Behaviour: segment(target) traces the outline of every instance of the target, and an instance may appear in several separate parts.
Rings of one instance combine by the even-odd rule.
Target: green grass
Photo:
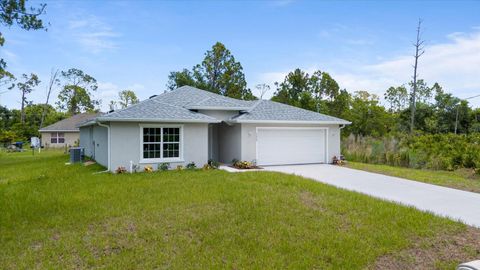
[[[269,172],[228,173],[223,171],[175,171],[126,175],[92,174],[104,169],[98,166],[64,165],[68,157],[58,152],[44,152],[33,157],[28,153],[0,154],[0,264],[3,269],[67,269],[76,268],[139,269],[165,268],[188,269],[238,269],[245,268],[266,269],[279,268],[302,269],[360,269],[372,267],[379,257],[407,249],[415,243],[439,236],[447,237],[461,233],[468,229],[465,225],[402,206],[339,189],[295,176]],[[458,261],[445,261],[438,259],[438,265],[454,266]]]
[[[449,171],[434,170],[416,169],[375,164],[370,164],[354,162],[348,162],[347,166],[351,168],[388,175],[399,177],[422,182],[469,191],[476,192],[480,192],[480,176],[476,175],[472,172],[467,170]]]

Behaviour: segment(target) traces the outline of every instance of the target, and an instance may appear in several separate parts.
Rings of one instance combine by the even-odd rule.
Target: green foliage
[[[96,79],[80,70],[78,69],[72,68],[66,71],[62,71],[61,75],[63,79],[63,87],[58,96],[59,101],[57,103],[58,107],[62,110],[68,111],[69,114],[72,115],[87,111],[93,111],[98,104],[99,106],[99,101],[91,99],[92,91],[96,91],[98,87]]]
[[[15,141],[18,137],[18,136],[15,132],[6,130],[0,130],[0,143],[4,144],[2,145],[6,145],[10,144]]]
[[[393,130],[395,120],[394,116],[386,111],[384,107],[380,105],[378,97],[365,91],[356,91],[351,103],[351,108],[347,117],[348,120],[353,123],[346,128],[346,131],[357,135],[366,136],[383,136]]]
[[[196,169],[196,164],[193,162],[191,162],[186,165],[186,169],[187,169],[191,170]]]
[[[234,57],[224,44],[217,42],[210,50],[206,52],[205,57],[201,64],[195,65],[190,72],[187,68],[177,72],[171,72],[168,77],[169,79],[167,86],[170,90],[186,85],[192,86],[226,96],[239,99],[250,100],[255,99],[250,89],[247,88],[247,85],[241,64],[236,61]]]
[[[160,163],[162,164],[158,165],[158,169],[162,171],[166,171],[169,170],[170,166],[170,164],[168,163]]]
[[[17,88],[21,91],[21,123],[24,124],[25,122],[25,106],[28,102],[27,97],[27,95],[31,93],[34,89],[40,82],[40,81],[37,75],[32,73],[31,75],[23,74],[22,77],[23,81],[16,84]]]
[[[2,0],[0,3],[0,24],[6,27],[17,25],[22,29],[29,30],[35,30],[44,28],[43,21],[38,17],[45,12],[46,4],[39,4],[39,8],[30,7],[26,7],[26,0]],[[0,82],[3,83],[14,77],[10,72],[6,71],[6,63],[4,59],[0,59]],[[3,46],[6,40],[0,32],[0,46]]]
[[[212,159],[209,159],[207,164],[212,168],[215,169],[219,168],[220,164],[219,162]]]
[[[469,135],[441,134],[430,134],[410,136],[386,137],[382,139],[378,139],[371,137],[356,137],[352,135],[342,141],[342,152],[348,160],[369,163],[416,168],[442,170],[454,170],[462,168],[469,168],[480,172],[480,134],[477,133]]]
[[[130,90],[124,90],[119,93],[119,99],[120,99],[119,103],[122,109],[134,104],[138,103],[139,101],[134,91]]]
[[[390,111],[395,112],[401,111],[402,110],[408,107],[409,100],[408,96],[408,92],[406,88],[407,87],[401,86],[397,87],[391,87],[387,89],[385,94],[384,95],[386,102],[389,103],[390,107]]]

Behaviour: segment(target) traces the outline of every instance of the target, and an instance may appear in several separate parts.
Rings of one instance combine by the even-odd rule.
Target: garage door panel
[[[257,161],[259,165],[301,164],[310,163],[324,163],[325,159],[326,145],[325,140],[326,138],[324,129],[257,129]]]

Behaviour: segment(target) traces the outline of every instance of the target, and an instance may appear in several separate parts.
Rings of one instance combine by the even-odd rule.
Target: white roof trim
[[[38,130],[40,133],[45,132],[45,133],[52,132],[79,132],[79,131],[78,127],[77,129],[71,130],[48,130],[42,129]]]
[[[108,122],[153,122],[174,123],[220,123],[221,121],[222,120],[212,119],[213,120],[205,119],[172,119],[150,118],[113,118],[99,117],[95,120],[99,121]]]
[[[240,119],[236,120],[233,120],[229,122],[238,123],[251,123],[272,124],[345,124],[351,124],[351,122],[345,121],[308,121],[302,120],[304,121],[288,120],[245,120]]]

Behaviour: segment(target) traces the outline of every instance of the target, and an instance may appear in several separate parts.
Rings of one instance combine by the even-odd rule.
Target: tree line
[[[319,70],[309,73],[298,68],[288,73],[282,81],[274,83],[274,91],[271,100],[349,120],[353,123],[344,129],[344,134],[380,137],[388,134],[405,133],[414,127],[416,132],[429,134],[444,133],[457,133],[466,134],[480,131],[480,110],[470,107],[467,100],[456,97],[446,91],[437,82],[431,85],[414,75],[414,80],[403,85],[389,87],[384,94],[385,105],[380,102],[379,96],[366,90],[351,92],[341,87],[328,72]],[[35,74],[21,74],[18,78],[8,71],[5,59],[0,59],[0,95],[6,91],[18,90],[21,103],[20,109],[9,109],[0,105],[0,141],[27,139],[32,136],[38,136],[38,129],[64,118],[79,113],[99,110],[100,101],[92,98],[98,87],[97,79],[76,67],[62,71],[54,70],[49,80],[45,102],[35,104],[28,98],[42,80]],[[262,98],[270,90],[270,86],[264,83],[255,86],[257,95],[248,87],[242,65],[222,43],[217,42],[205,53],[203,61],[190,68],[170,72],[166,88],[172,90],[185,85],[189,85],[218,94],[238,99],[251,100]],[[0,24],[6,27],[17,26],[27,31],[45,29],[45,25],[40,16],[45,12],[46,4],[41,4],[37,7],[27,7],[24,0],[0,0]],[[139,101],[133,89],[119,92],[119,99],[109,103],[111,109],[124,108]],[[423,52],[419,36],[420,24],[419,20],[416,48],[416,62]],[[50,104],[50,96],[58,89],[57,101],[54,106]],[[6,41],[0,33],[0,47]]]
[[[412,126],[412,109],[416,110],[414,114],[415,132],[432,134],[439,133],[460,133],[465,134],[480,131],[480,109],[474,109],[470,107],[467,100],[463,100],[447,92],[436,82],[429,86],[422,78],[397,86],[392,86],[385,90],[384,97],[384,106],[380,101],[380,97],[365,90],[350,92],[346,89],[342,89],[337,82],[328,72],[317,70],[310,74],[303,70],[297,68],[286,75],[283,81],[274,83],[274,93],[270,100],[349,120],[353,123],[346,127],[343,134],[380,137],[388,134],[407,133]],[[258,99],[247,86],[241,64],[237,62],[230,51],[222,43],[218,42],[210,50],[206,52],[204,60],[189,70],[174,71],[169,74],[167,88],[171,90],[181,86],[189,85],[230,97],[248,100]],[[256,88],[260,97],[271,89],[267,84],[258,84]]]

